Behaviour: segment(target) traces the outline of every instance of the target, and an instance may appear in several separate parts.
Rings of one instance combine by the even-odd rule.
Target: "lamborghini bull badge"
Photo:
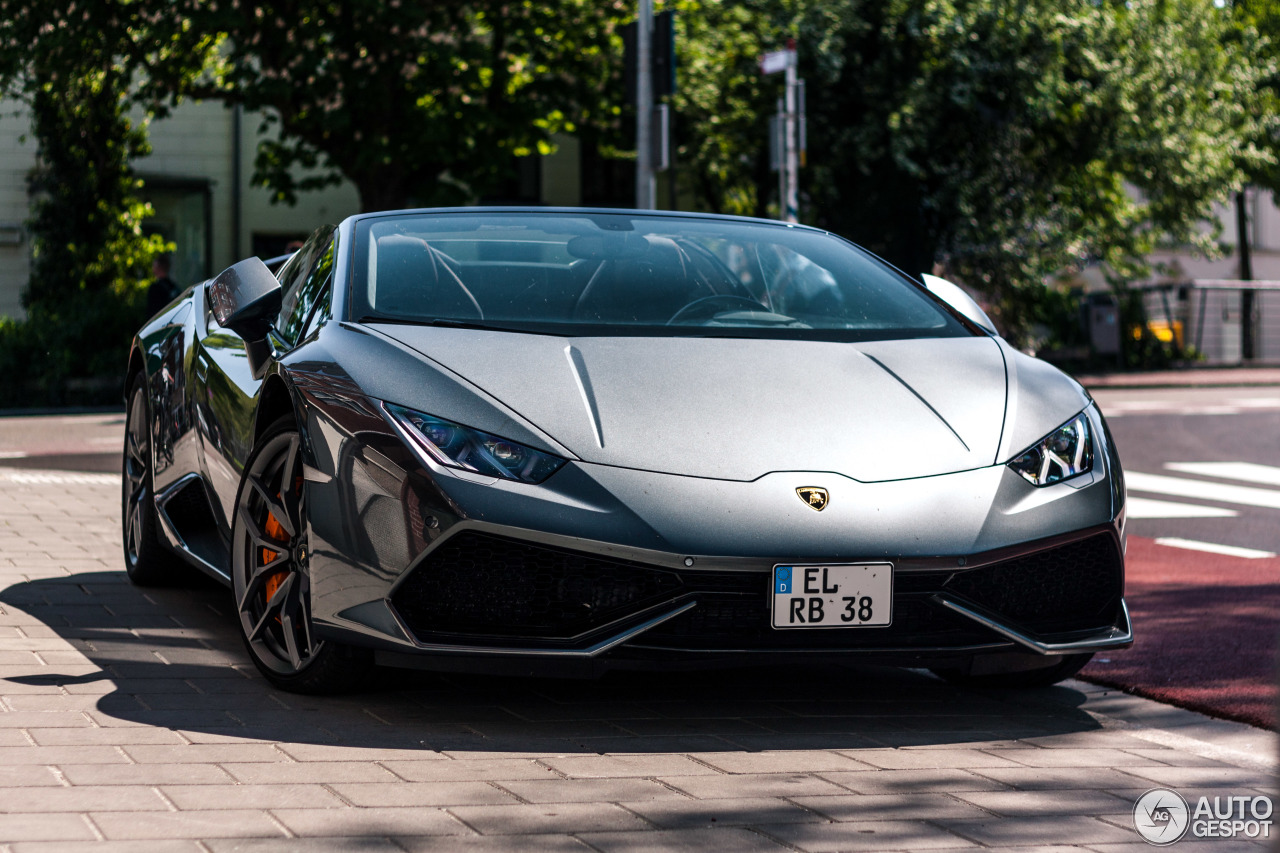
[[[816,511],[822,511],[827,505],[829,501],[829,495],[826,489],[818,487],[798,487],[796,492],[800,499],[808,506]]]

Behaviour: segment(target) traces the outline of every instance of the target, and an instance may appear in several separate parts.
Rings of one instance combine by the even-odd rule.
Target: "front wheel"
[[[947,681],[962,686],[984,688],[1035,688],[1052,686],[1077,674],[1093,657],[1091,653],[1047,657],[1047,665],[1037,668],[975,675],[962,668],[940,667],[931,668],[931,672]]]
[[[307,512],[302,475],[300,437],[291,419],[285,418],[270,427],[248,461],[236,500],[232,537],[232,575],[237,614],[243,640],[257,668],[274,686],[296,693],[333,693],[355,689],[370,675],[371,653],[317,637],[312,627]]]
[[[146,379],[140,372],[133,379],[128,397],[122,470],[122,532],[126,572],[131,582],[140,586],[161,585],[173,579],[174,563],[159,540],[157,514],[153,494],[153,477]]]

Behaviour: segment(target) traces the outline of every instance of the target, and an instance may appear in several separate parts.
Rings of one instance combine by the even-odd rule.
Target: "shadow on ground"
[[[29,614],[83,653],[83,663],[66,654],[37,673],[12,675],[7,682],[59,685],[71,693],[102,693],[92,713],[101,726],[144,725],[180,730],[196,740],[249,739],[391,749],[559,754],[709,752],[960,744],[1096,730],[1099,723],[1079,709],[1085,695],[1066,686],[1030,692],[964,691],[917,671],[839,666],[767,668],[672,674],[612,673],[594,682],[386,671],[378,689],[355,696],[301,697],[272,689],[253,668],[232,621],[229,593],[209,580],[180,589],[138,589],[129,584],[123,572],[92,572],[13,585],[0,592],[0,604]]]

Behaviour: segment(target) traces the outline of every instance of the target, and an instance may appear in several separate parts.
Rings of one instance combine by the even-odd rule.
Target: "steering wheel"
[[[734,307],[745,307],[753,311],[761,311],[768,312],[768,308],[757,301],[746,297],[723,294],[719,294],[695,299],[683,306],[667,321],[666,325],[674,325],[688,319],[687,315],[712,309],[704,319],[709,319],[717,314]]]

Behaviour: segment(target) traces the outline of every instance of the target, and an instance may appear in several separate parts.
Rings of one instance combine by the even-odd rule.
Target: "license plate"
[[[832,565],[778,565],[773,570],[772,626],[777,629],[822,628],[888,626],[892,621],[892,564]]]

